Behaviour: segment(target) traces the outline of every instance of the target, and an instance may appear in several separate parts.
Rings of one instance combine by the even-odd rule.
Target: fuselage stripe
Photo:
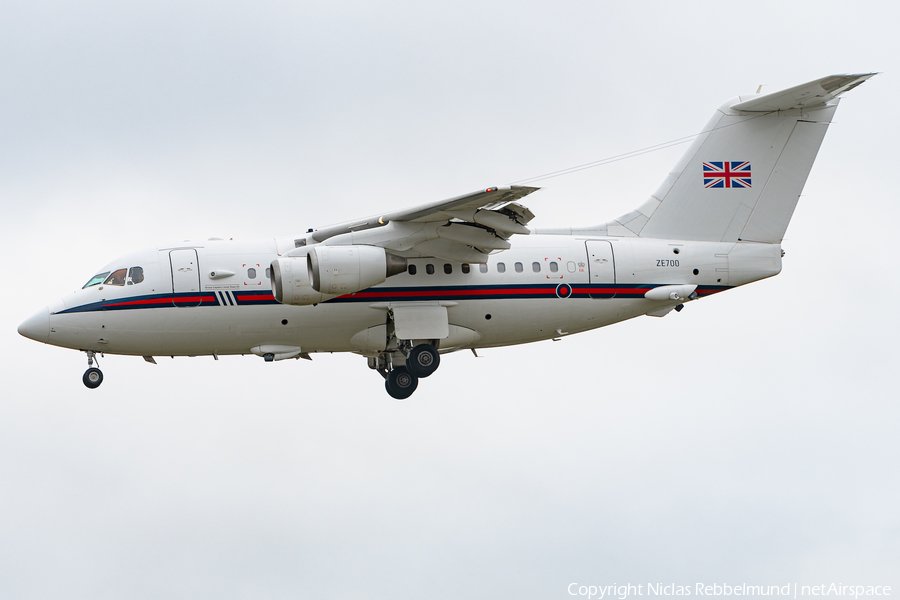
[[[463,299],[545,299],[558,297],[555,284],[537,284],[530,286],[501,285],[489,286],[438,286],[426,288],[394,288],[372,289],[336,297],[325,301],[334,303],[384,301]],[[168,308],[185,304],[204,305],[215,303],[224,306],[249,306],[278,304],[270,291],[248,292],[233,294],[229,291],[216,292],[203,292],[199,294],[161,294],[150,297],[113,301],[103,301],[70,308],[59,312],[63,313],[146,308]],[[589,284],[567,284],[571,289],[571,294],[560,299],[575,298],[642,298],[647,291],[665,284],[606,284],[601,286]],[[705,296],[725,290],[730,286],[699,286],[696,290],[698,296]]]

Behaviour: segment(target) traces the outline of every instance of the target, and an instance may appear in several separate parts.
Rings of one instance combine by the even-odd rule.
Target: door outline
[[[169,254],[172,280],[173,298],[173,305],[180,307],[191,307],[198,306],[203,302],[200,293],[200,276],[198,255],[195,248],[183,248],[181,249],[170,250]],[[187,293],[192,293],[195,295],[179,298],[178,296]]]
[[[587,240],[585,244],[588,262],[588,269],[589,283],[588,291],[591,298],[608,299],[615,297],[616,293],[616,280],[615,257],[611,242],[604,240]]]

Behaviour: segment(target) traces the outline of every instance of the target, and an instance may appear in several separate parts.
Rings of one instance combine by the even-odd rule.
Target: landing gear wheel
[[[389,395],[396,399],[406,399],[416,390],[418,383],[418,377],[414,374],[410,372],[404,367],[400,366],[395,368],[389,373],[385,383],[385,388]]]
[[[85,386],[91,389],[99,387],[103,380],[103,375],[99,368],[91,367],[86,370],[83,376],[83,382]]]
[[[407,359],[406,364],[408,370],[420,378],[428,377],[436,371],[440,363],[440,356],[437,350],[431,344],[419,344],[411,350]]]

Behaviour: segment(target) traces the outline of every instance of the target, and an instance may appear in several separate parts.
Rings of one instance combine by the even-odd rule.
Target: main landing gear
[[[411,396],[416,389],[420,378],[428,377],[436,371],[440,363],[440,356],[437,350],[433,345],[426,343],[421,343],[403,353],[402,345],[400,350],[396,352],[388,352],[369,358],[369,366],[379,372],[385,379],[385,388],[389,395],[396,399],[405,399]],[[395,361],[401,364],[394,365]]]
[[[86,351],[89,367],[85,372],[83,376],[83,382],[85,386],[91,389],[94,389],[100,386],[103,380],[103,375],[99,368],[99,360],[97,360],[97,367],[93,366],[97,354],[93,351]]]
[[[385,387],[387,392],[395,399],[406,399],[415,391],[418,385],[418,377],[403,366],[399,366],[392,369],[388,374],[385,381]]]
[[[407,369],[420,378],[424,378],[429,376],[436,371],[440,363],[440,356],[436,348],[429,344],[419,344],[410,351],[406,361]]]

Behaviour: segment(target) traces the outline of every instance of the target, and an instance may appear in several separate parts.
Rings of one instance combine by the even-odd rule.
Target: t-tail
[[[721,106],[656,192],[639,208],[592,230],[606,235],[700,241],[781,243],[820,146],[840,100],[839,96],[873,77],[875,73],[830,76],[774,93],[739,96]]]

